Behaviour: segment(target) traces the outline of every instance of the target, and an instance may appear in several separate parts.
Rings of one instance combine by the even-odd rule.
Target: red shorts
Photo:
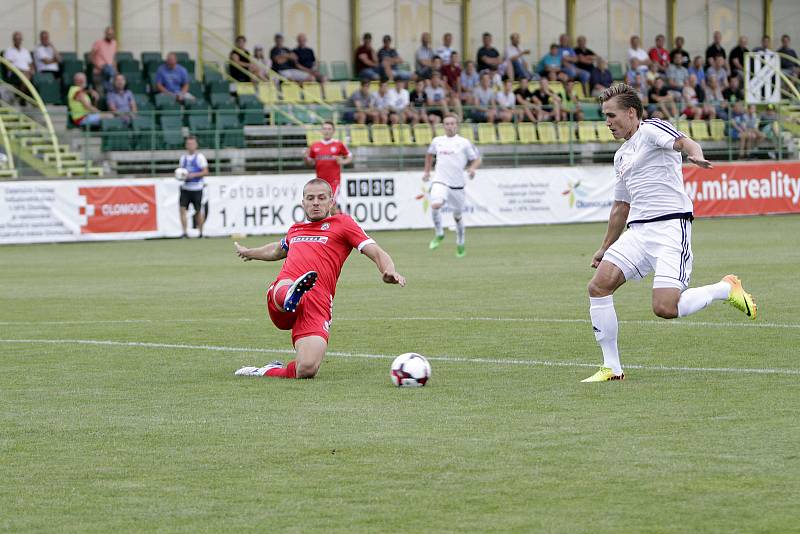
[[[297,310],[293,313],[281,311],[275,306],[273,298],[273,291],[278,279],[269,286],[266,296],[269,317],[278,329],[292,331],[292,344],[294,345],[298,339],[311,336],[319,336],[328,341],[329,337],[329,330],[332,318],[333,297],[317,286],[303,295]]]

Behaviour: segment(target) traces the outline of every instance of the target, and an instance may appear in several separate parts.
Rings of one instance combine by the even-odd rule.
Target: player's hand
[[[596,269],[599,265],[602,260],[604,255],[607,249],[601,248],[593,255],[591,263],[591,267]]]
[[[430,180],[430,174],[429,172],[425,172],[422,177],[422,179],[425,183],[426,182]]]
[[[712,168],[712,164],[707,160],[703,159],[700,159],[689,156],[687,159],[689,162],[693,163],[698,166],[705,169]]]
[[[336,156],[335,159],[337,163],[340,167],[344,165],[343,164],[344,158],[340,156]]]
[[[392,271],[383,273],[382,278],[385,283],[390,284],[398,284],[403,288],[406,284],[406,280],[403,276],[396,272]]]
[[[240,245],[237,241],[234,244],[237,255],[244,261],[251,261],[252,259],[247,254],[249,251],[249,249]]]
[[[476,172],[474,169],[469,169],[468,168],[467,173],[470,179],[474,179]]]

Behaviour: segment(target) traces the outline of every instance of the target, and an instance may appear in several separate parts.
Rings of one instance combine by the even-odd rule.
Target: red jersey
[[[664,67],[668,66],[670,62],[669,53],[666,49],[654,47],[649,50],[649,57],[653,62],[658,64]]]
[[[339,185],[341,177],[341,168],[335,157],[348,157],[350,153],[346,146],[338,140],[333,139],[330,141],[319,141],[312,144],[309,150],[309,157],[315,160],[316,176],[328,182],[334,190],[334,194]]]
[[[295,279],[309,271],[316,271],[318,275],[317,282],[309,294],[327,292],[333,297],[338,279],[343,265],[354,248],[360,251],[368,244],[375,243],[350,216],[345,214],[337,214],[316,222],[298,223],[293,225],[281,241],[281,245],[287,252],[287,257],[277,279]]]

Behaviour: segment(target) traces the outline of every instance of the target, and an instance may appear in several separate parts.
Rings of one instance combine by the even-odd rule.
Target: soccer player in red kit
[[[335,127],[331,121],[324,121],[321,129],[323,140],[313,143],[306,151],[304,157],[306,165],[315,167],[317,177],[322,179],[329,183],[332,189],[334,201],[338,200],[341,177],[341,168],[352,162],[352,155],[346,146],[340,141],[333,139]],[[333,215],[338,211],[334,202]]]
[[[326,353],[332,314],[332,307],[337,282],[343,265],[352,250],[357,249],[376,264],[385,283],[405,285],[405,278],[397,272],[391,257],[347,214],[330,215],[334,202],[330,185],[317,177],[304,186],[302,204],[308,222],[294,224],[281,241],[250,249],[235,243],[237,255],[245,261],[253,260],[272,261],[286,259],[278,276],[267,291],[267,305],[270,318],[279,329],[292,331],[292,340],[297,356],[285,366],[280,362],[273,362],[263,367],[242,367],[234,373],[240,376],[266,376],[288,378],[314,378]]]

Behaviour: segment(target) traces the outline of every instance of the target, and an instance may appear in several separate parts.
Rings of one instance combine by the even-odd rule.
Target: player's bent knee
[[[587,286],[587,290],[590,297],[594,298],[598,298],[607,296],[613,294],[614,290],[608,287],[602,283],[594,277],[590,281]]]
[[[440,209],[443,205],[443,203],[441,202],[432,202],[431,204],[431,208],[434,209]]]
[[[307,379],[314,378],[318,372],[320,366],[318,362],[310,363],[298,363],[296,367],[296,377],[299,379]]]
[[[661,318],[668,319],[673,319],[678,317],[678,309],[677,304],[664,302],[653,302],[653,311],[655,315]]]

